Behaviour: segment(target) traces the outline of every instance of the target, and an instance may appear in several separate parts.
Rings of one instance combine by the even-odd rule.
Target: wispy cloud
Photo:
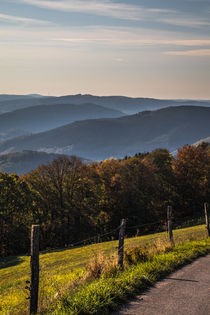
[[[182,56],[193,56],[204,57],[209,56],[210,58],[210,49],[203,49],[199,50],[195,50],[181,51],[170,51],[164,52],[165,55]]]
[[[157,30],[153,30],[134,27],[109,27],[96,25],[98,26],[84,27],[83,28],[77,27],[71,27],[71,29],[65,29],[53,26],[36,29],[32,27],[22,28],[24,27],[17,27],[15,31],[9,27],[0,28],[0,41],[20,42],[27,42],[29,41],[34,43],[41,42],[45,45],[60,46],[58,45],[67,46],[72,46],[92,47],[95,45],[106,45],[131,47],[136,46],[136,47],[147,46],[164,46],[197,47],[202,48],[200,47],[210,48],[210,39],[206,38],[206,39],[195,38],[188,39],[188,35],[179,34],[168,32],[163,32],[161,33]]]
[[[187,46],[191,47],[210,46],[210,39],[180,39],[176,37],[168,39],[173,35],[167,33],[160,35],[158,31],[153,31],[148,33],[140,28],[129,28],[124,27],[124,28],[117,27],[113,28],[109,27],[103,27],[98,26],[94,27],[88,27],[82,30],[72,32],[60,37],[54,37],[50,39],[54,41],[58,41],[69,43],[80,43],[96,42],[103,43],[101,42],[110,43],[116,45],[125,45],[148,46],[158,46],[162,45],[173,46]]]
[[[171,40],[153,40],[153,43],[165,45],[184,46],[210,46],[210,39],[181,39],[183,40],[178,39],[175,39]]]
[[[103,16],[107,16],[121,19],[136,20],[143,20],[150,15],[164,13],[162,14],[169,13],[173,12],[175,11],[165,9],[151,8],[145,8],[141,6],[110,1],[111,0],[104,0],[100,1],[94,0],[65,0],[57,1],[59,0],[54,1],[44,0],[20,0],[18,1],[27,4],[49,9],[54,10],[74,12],[87,13],[99,15]]]
[[[210,26],[210,24],[209,20],[208,20],[201,18],[196,17],[192,18],[191,18],[187,16],[179,17],[181,16],[171,16],[173,17],[169,17],[165,18],[166,17],[160,18],[157,20],[160,22],[165,23],[173,25],[191,27],[197,27]]]
[[[114,59],[116,60],[114,61],[119,62],[123,62],[124,60],[124,59],[119,57]]]
[[[165,9],[155,8],[149,8],[144,6],[131,4],[126,4],[121,2],[117,2],[113,0],[59,0],[15,0],[23,3],[35,6],[42,8],[59,11],[68,12],[74,12],[92,14],[102,16],[106,16],[121,19],[139,21],[151,21],[170,25],[174,25],[184,27],[205,27],[210,25],[210,23],[207,19],[189,14],[184,14],[176,10]]]
[[[17,23],[16,22],[28,24],[34,24],[45,25],[52,24],[48,21],[45,21],[37,19],[28,18],[16,16],[13,16],[4,14],[0,14],[0,22],[1,20],[6,21],[12,22],[15,23],[13,22]]]

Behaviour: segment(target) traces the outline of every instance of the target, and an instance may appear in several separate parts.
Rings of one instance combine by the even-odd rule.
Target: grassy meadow
[[[95,261],[99,254],[104,259],[104,263],[116,260],[118,241],[113,241],[102,243],[94,244],[82,247],[67,249],[49,251],[40,253],[40,271],[39,314],[104,314],[116,308],[119,304],[154,282],[161,277],[187,262],[192,260],[200,255],[210,252],[210,240],[205,240],[206,236],[206,231],[204,225],[192,227],[178,230],[174,230],[174,236],[175,246],[172,250],[168,244],[168,237],[166,232],[131,238],[125,240],[125,252],[137,247],[149,253],[151,258],[145,261],[136,263],[126,266],[123,272],[113,268],[111,272],[103,275],[99,278],[92,278],[87,276],[90,261]],[[10,257],[0,260],[0,314],[27,314],[29,302],[27,299],[29,292],[26,288],[26,281],[30,280],[30,257],[26,256],[19,256],[17,257]]]

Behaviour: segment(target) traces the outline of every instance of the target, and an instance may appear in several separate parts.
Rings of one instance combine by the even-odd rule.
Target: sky
[[[87,94],[102,95],[122,95],[134,97],[144,97],[186,99],[210,99],[210,0],[0,0],[0,94],[22,94],[39,93],[45,95]]]

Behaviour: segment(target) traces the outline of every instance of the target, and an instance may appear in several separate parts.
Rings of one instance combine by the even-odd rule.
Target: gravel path
[[[122,310],[112,315],[181,315],[210,315],[210,255],[207,256],[200,258],[191,264],[186,266],[172,274],[162,281],[160,281],[152,288],[121,309]]]

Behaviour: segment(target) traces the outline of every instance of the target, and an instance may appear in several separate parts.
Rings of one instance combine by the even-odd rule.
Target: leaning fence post
[[[171,244],[174,244],[173,236],[172,225],[172,207],[170,206],[168,206],[167,211],[168,228],[169,237]]]
[[[125,230],[126,220],[124,219],[122,219],[120,227],[119,235],[119,239],[118,256],[118,264],[122,270],[123,267],[123,263],[124,247],[124,240]]]
[[[207,233],[207,237],[210,237],[210,230],[209,225],[208,210],[208,204],[206,201],[204,204],[205,215],[206,225]]]
[[[37,312],[38,304],[38,300],[39,280],[39,225],[32,225],[31,234],[31,273],[30,292],[30,314],[36,314]]]

